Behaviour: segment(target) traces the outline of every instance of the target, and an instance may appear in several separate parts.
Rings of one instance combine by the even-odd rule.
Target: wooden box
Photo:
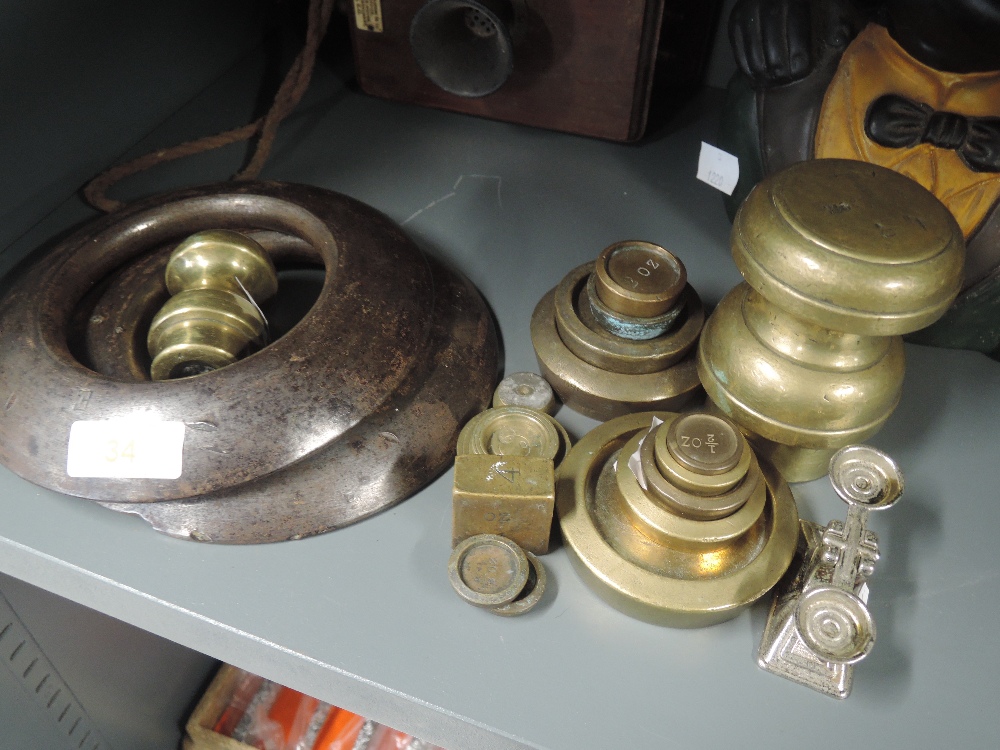
[[[494,92],[474,99],[451,94],[436,85],[423,72],[410,46],[411,21],[428,0],[354,0],[350,24],[358,81],[363,91],[378,97],[567,132],[619,141],[637,140],[645,130],[654,75],[672,78],[675,85],[698,85],[718,16],[719,0],[557,0],[490,0],[509,2],[512,7],[513,66],[509,78]],[[671,51],[660,46],[661,37],[672,45]]]

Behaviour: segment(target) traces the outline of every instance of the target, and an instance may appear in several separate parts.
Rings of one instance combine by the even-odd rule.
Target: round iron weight
[[[488,405],[497,372],[497,343],[491,319],[477,291],[466,279],[424,255],[389,218],[356,200],[312,186],[257,182],[206,186],[145,200],[88,224],[18,276],[0,302],[0,462],[33,483],[141,515],[161,531],[186,538],[237,543],[272,541],[310,535],[357,521],[412,494],[448,467],[461,424]],[[233,365],[192,378],[152,383],[143,367],[142,326],[166,294],[162,271],[169,248],[193,232],[209,228],[253,232],[281,254],[317,260],[326,268],[324,285],[313,308],[284,336]],[[185,423],[182,476],[177,480],[70,477],[66,473],[68,432],[75,421],[115,419],[138,415]]]

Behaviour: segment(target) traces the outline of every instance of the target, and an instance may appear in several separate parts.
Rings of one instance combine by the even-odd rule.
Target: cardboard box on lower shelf
[[[439,747],[237,668],[227,664],[222,666],[188,720],[183,750],[444,750]]]

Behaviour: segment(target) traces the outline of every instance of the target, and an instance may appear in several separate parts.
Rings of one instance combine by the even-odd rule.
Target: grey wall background
[[[183,104],[220,75],[259,42],[265,0],[19,0],[0,0],[0,248],[4,248]]]

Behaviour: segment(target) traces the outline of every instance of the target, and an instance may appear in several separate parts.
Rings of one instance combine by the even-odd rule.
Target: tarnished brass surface
[[[731,245],[735,262],[747,281],[770,302],[792,314],[834,330],[874,336],[899,335],[921,329],[939,318],[958,294],[962,280],[964,242],[960,228],[947,208],[921,185],[889,169],[852,160],[823,159],[797,163],[761,182],[743,203],[734,222]]]
[[[493,455],[457,455],[455,463],[453,495],[452,545],[479,534],[495,534],[509,538],[526,550],[538,554],[548,553],[555,498],[553,460],[527,456],[504,457]]]
[[[504,406],[487,410],[476,416],[464,427],[458,438],[453,489],[452,545],[457,544],[468,537],[484,533],[502,535],[516,542],[526,550],[538,554],[548,553],[555,498],[554,470],[572,446],[564,428],[552,416],[525,407]]]
[[[568,448],[561,434],[562,427],[551,416],[533,409],[517,406],[504,406],[486,410],[472,418],[465,426],[459,436],[456,448],[457,454],[488,454],[498,456],[528,456],[550,460],[561,459]]]
[[[506,604],[515,600],[527,583],[530,569],[527,557],[518,545],[510,540],[497,535],[481,534],[464,540],[453,550],[448,563],[449,578],[455,591],[464,599],[474,605],[487,608]]]
[[[704,321],[704,312],[699,298],[690,285],[683,286],[670,309],[679,311],[666,332],[645,339],[634,333],[625,338],[621,325],[631,329],[642,328],[642,322],[618,317],[616,327],[597,315],[591,301],[591,290],[596,288],[595,263],[588,263],[574,269],[538,303],[532,316],[531,335],[541,371],[564,403],[571,408],[593,418],[603,420],[634,411],[653,408],[678,409],[693,396],[699,386],[692,354]]]
[[[597,294],[600,300],[612,310],[625,315],[648,318],[658,316],[668,311],[674,305],[687,283],[686,269],[674,255],[662,247],[648,242],[636,241],[626,241],[613,244],[602,251],[596,260],[594,275]]]
[[[439,474],[451,462],[459,427],[488,404],[497,372],[496,338],[485,306],[469,282],[421,253],[392,222],[363,203],[317,188],[271,182],[201,187],[137,204],[84,227],[10,284],[0,305],[0,382],[6,390],[0,420],[0,461],[32,482],[141,515],[157,529],[184,538],[233,543],[275,541],[329,531],[368,516],[404,498]],[[139,329],[167,296],[163,275],[169,246],[207,226],[282,238],[274,244],[304,250],[325,269],[325,282],[315,305],[295,327],[264,349],[224,369],[194,378],[152,384],[137,366],[146,355]],[[182,475],[179,480],[76,478],[65,476],[67,435],[73,421],[109,419],[151,411],[160,418],[186,424]],[[125,286],[117,283],[135,260],[152,264]],[[71,323],[80,319],[87,334],[77,336]],[[95,302],[108,319],[88,313]],[[91,345],[116,353],[93,356]]]
[[[651,467],[643,474],[648,488],[655,497],[656,501],[674,513],[699,520],[711,520],[731,515],[748,501],[761,483],[761,474],[757,459],[749,448],[745,449],[746,460],[731,475],[736,477],[734,481],[719,482],[719,475],[699,474],[695,472],[685,472],[683,483],[677,481],[678,473],[674,471],[664,471],[657,447],[662,447],[664,428],[656,431],[648,440],[643,441],[639,451],[642,467]]]
[[[947,210],[922,187],[889,170],[857,162],[817,160],[794,165],[761,183],[742,206],[735,220],[732,236],[733,257],[747,280],[727,294],[706,324],[699,348],[699,376],[715,408],[741,426],[758,452],[772,461],[788,481],[805,481],[822,476],[835,449],[868,438],[882,427],[900,399],[904,366],[901,334],[929,324],[943,313],[959,290],[964,250],[961,233]]]
[[[590,274],[586,281],[585,298],[587,303],[586,320],[591,320],[599,326],[598,330],[603,330],[618,338],[634,341],[645,341],[657,338],[669,331],[684,310],[685,305],[676,301],[664,312],[651,317],[639,317],[618,312],[609,307],[600,299],[597,289],[595,271]]]
[[[654,453],[655,465],[668,481],[677,486],[699,495],[716,495],[727,492],[742,481],[750,468],[753,455],[739,429],[727,419],[706,413],[691,413],[671,422],[668,428],[657,431],[650,448]]]
[[[628,441],[622,449],[622,455],[631,456],[638,450],[643,471],[644,488],[635,473],[627,467],[616,474],[619,509],[641,533],[667,547],[691,550],[709,549],[725,542],[738,542],[758,521],[766,503],[766,491],[759,468],[735,491],[718,496],[701,496],[679,490],[654,469],[649,451],[653,436],[639,444],[645,433],[641,433]]]
[[[449,578],[455,591],[468,602],[499,616],[512,617],[527,613],[539,603],[545,591],[547,580],[545,568],[539,559],[529,551],[521,549],[516,542],[499,535],[481,534],[463,540],[454,549],[449,560]]]
[[[647,374],[661,372],[681,360],[694,347],[704,322],[704,313],[700,299],[689,285],[678,301],[683,311],[671,333],[653,339],[641,340],[623,338],[603,328],[594,316],[587,291],[587,282],[593,271],[594,263],[588,263],[571,270],[554,290],[554,318],[560,340],[577,357],[586,363],[608,371],[626,374]]]
[[[768,302],[745,282],[735,288],[724,297],[705,326],[699,353],[699,370],[705,390],[723,413],[749,431],[775,443],[809,449],[831,449],[867,438],[879,429],[899,402],[905,365],[902,340],[898,337],[873,337],[833,331],[794,316]],[[825,471],[829,456],[821,457],[820,477]]]
[[[547,584],[547,575],[544,566],[537,556],[526,550],[525,554],[529,562],[529,574],[527,582],[522,590],[514,600],[506,604],[490,608],[493,614],[506,617],[518,616],[526,613],[535,607],[541,600]]]
[[[495,390],[492,403],[493,407],[508,406],[519,406],[529,408],[549,414],[553,414],[558,406],[552,388],[544,378],[532,372],[515,372],[504,377]]]
[[[656,494],[642,488],[629,463],[629,456],[648,432],[654,416],[664,421],[663,430],[679,415],[668,413],[641,413],[620,417],[597,427],[577,444],[557,472],[557,509],[564,539],[576,568],[591,587],[613,606],[642,619],[677,627],[696,627],[728,620],[769,590],[779,579],[791,561],[798,533],[798,515],[788,486],[768,464],[759,465],[763,474],[747,502],[724,518],[704,521],[680,516],[658,501]],[[657,470],[653,459],[641,463],[644,473]]]
[[[657,438],[657,454],[659,465],[663,468],[662,457],[668,455],[688,470],[697,472],[701,475],[720,475],[738,469],[746,451],[744,442],[735,427],[729,422],[705,413],[691,413],[674,420],[663,434],[662,444]],[[746,468],[738,472],[737,480],[745,474]]]

